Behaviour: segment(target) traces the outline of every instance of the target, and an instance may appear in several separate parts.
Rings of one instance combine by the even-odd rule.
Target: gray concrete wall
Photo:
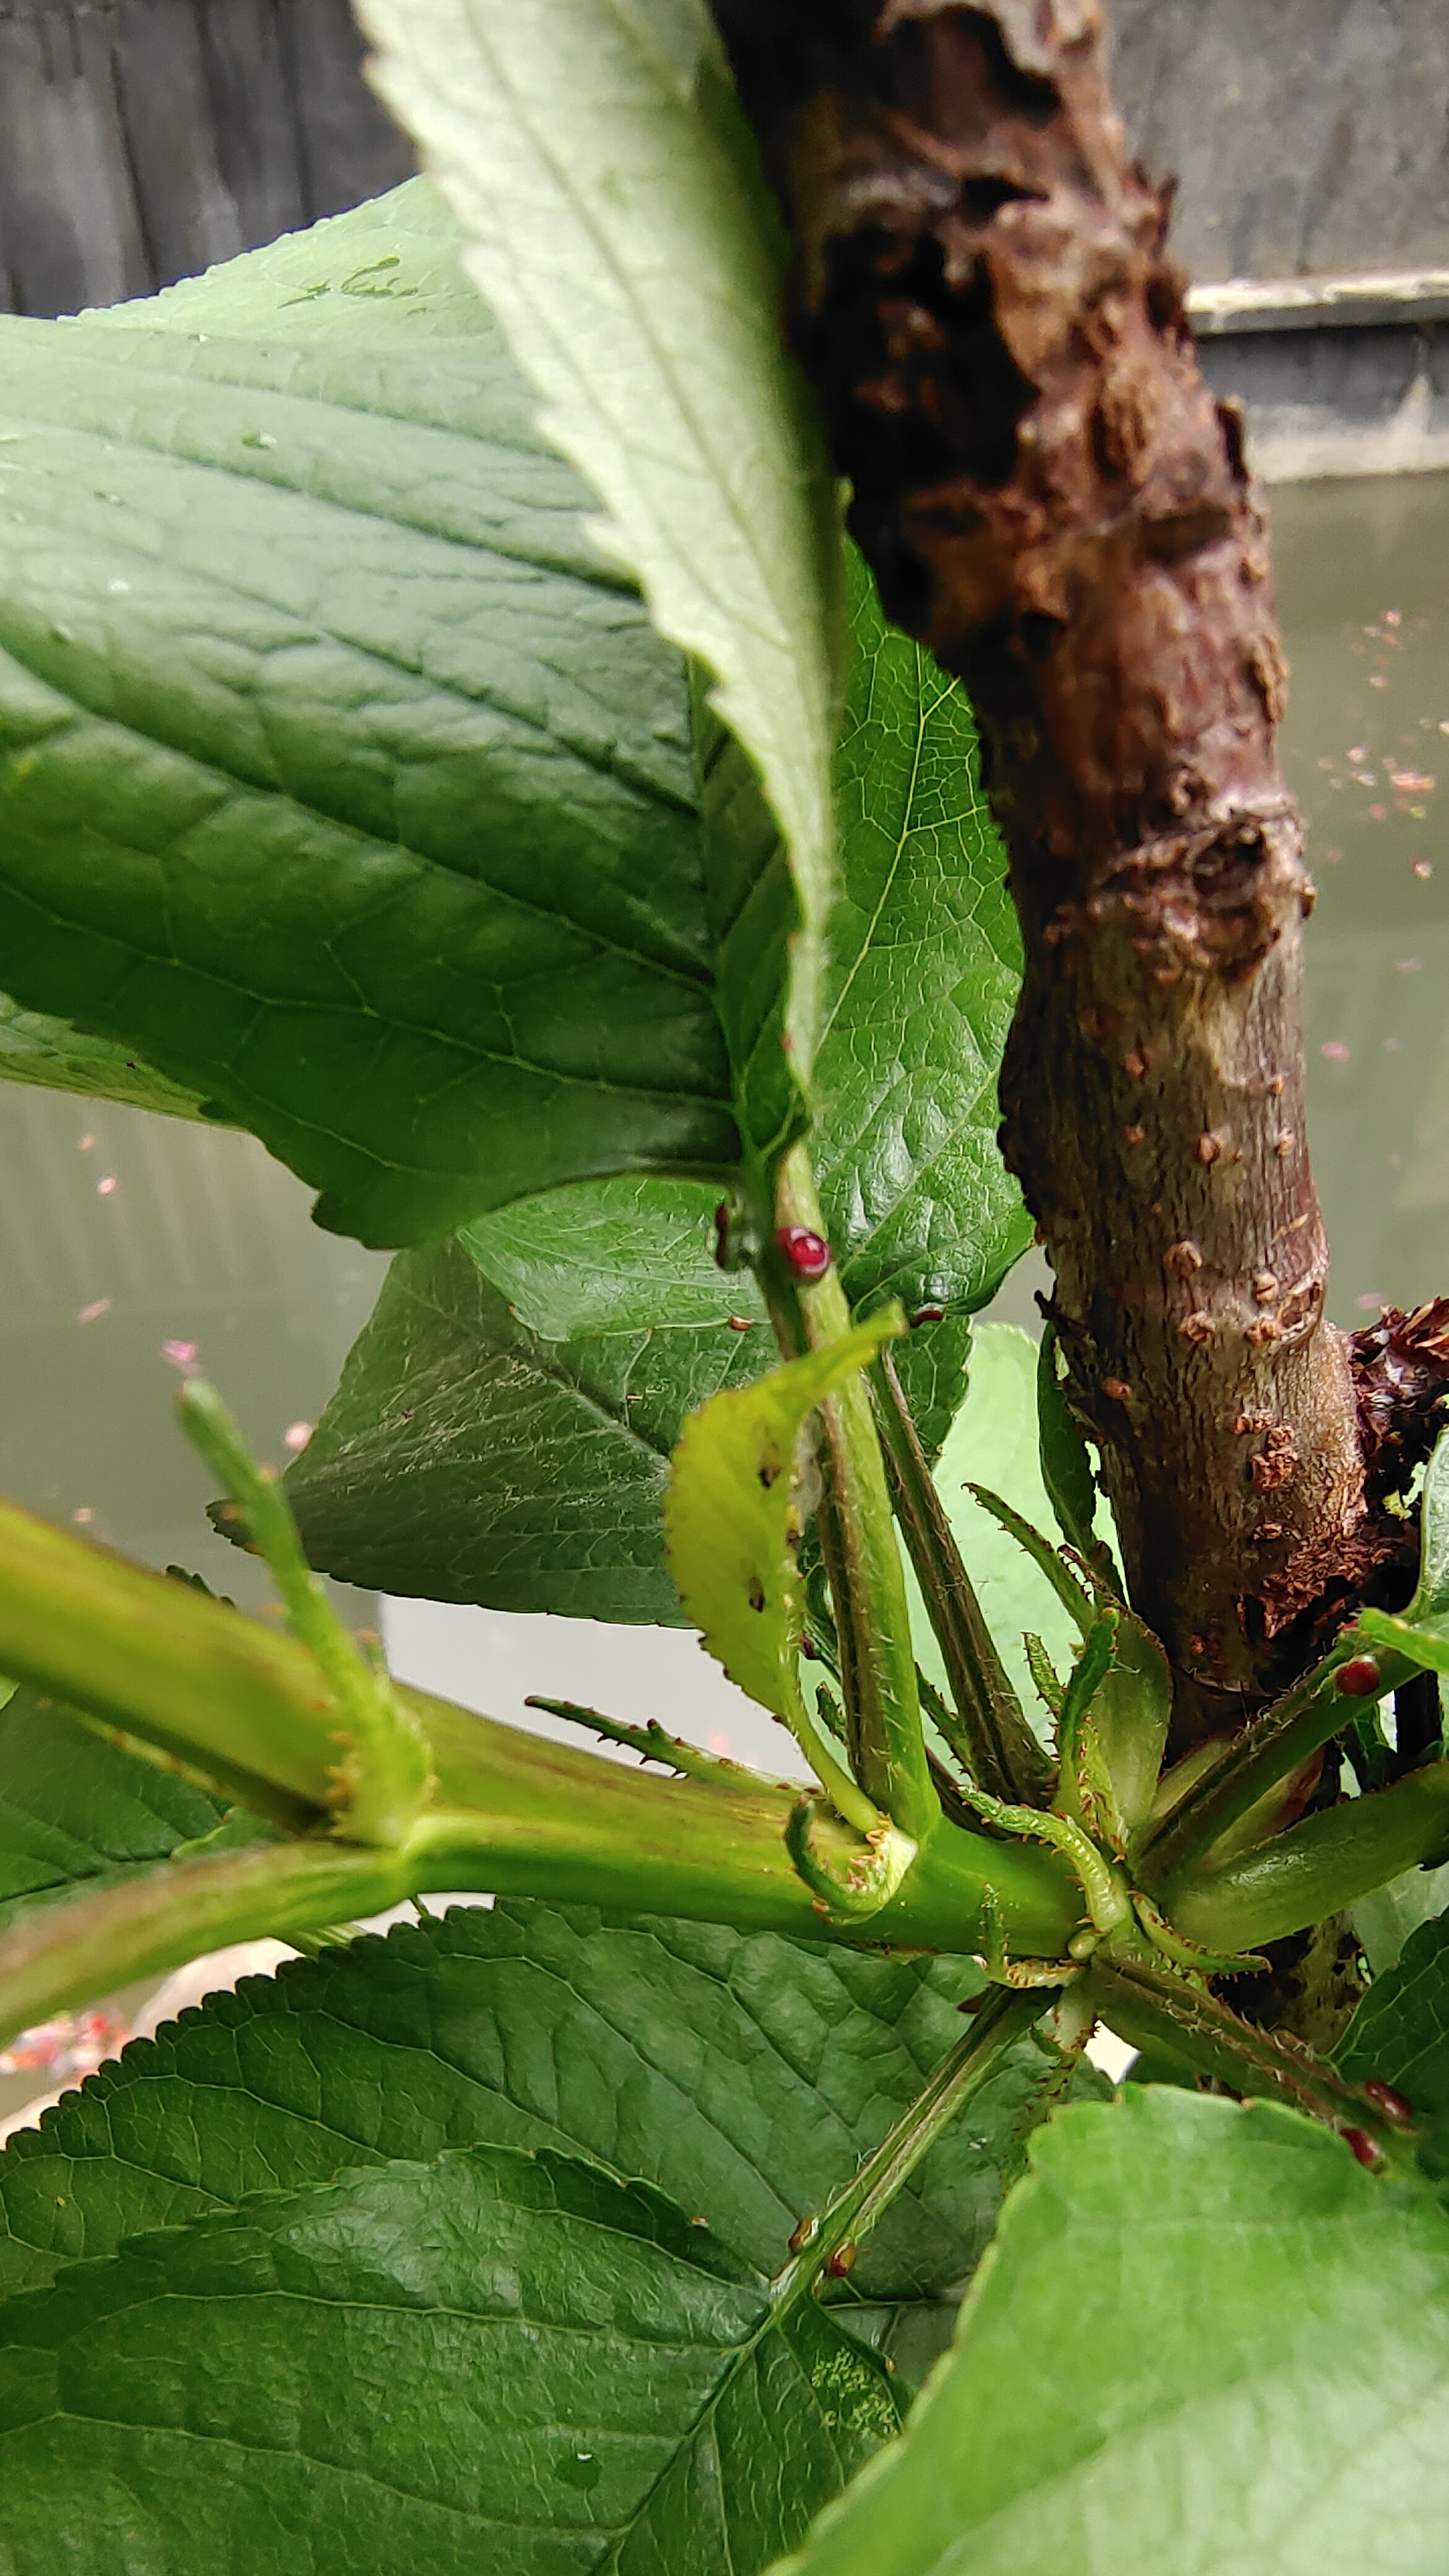
[[[1449,265],[1449,0],[1107,0],[1115,31],[1118,92],[1135,144],[1154,176],[1179,176],[1175,248],[1197,281]]]

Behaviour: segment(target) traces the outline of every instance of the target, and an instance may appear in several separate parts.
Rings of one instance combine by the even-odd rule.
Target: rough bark
[[[1179,1739],[1228,1723],[1294,1670],[1403,1547],[1367,1497],[1350,1342],[1324,1320],[1327,1249],[1306,1150],[1300,1001],[1303,920],[1313,904],[1299,818],[1274,754],[1286,689],[1261,502],[1248,478],[1239,419],[1202,385],[1166,240],[1169,199],[1129,163],[1108,93],[1099,0],[718,0],[717,14],[794,243],[791,336],[821,401],[837,462],[854,486],[851,526],[877,573],[887,611],[965,682],[981,718],[990,797],[1008,843],[1027,971],[1002,1083],[1003,1139],[1055,1270],[1054,1319],[1070,1364],[1070,1396],[1101,1452],[1135,1603],[1167,1643],[1179,1677]]]

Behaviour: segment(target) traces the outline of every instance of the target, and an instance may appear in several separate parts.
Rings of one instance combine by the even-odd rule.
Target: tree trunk
[[[1183,278],[1163,255],[1169,200],[1130,165],[1108,92],[1098,0],[719,0],[717,13],[795,245],[790,328],[854,495],[850,525],[877,573],[886,610],[963,680],[979,713],[991,801],[1008,843],[1027,972],[1002,1080],[1003,1144],[1050,1254],[1071,1401],[1101,1452],[1135,1604],[1165,1640],[1178,1674],[1178,1741],[1232,1722],[1303,1662],[1404,1540],[1366,1504],[1350,1342],[1324,1320],[1327,1249],[1306,1152],[1301,1018],[1302,926],[1313,900],[1297,813],[1274,754],[1285,689],[1262,508],[1245,468],[1239,417],[1203,386],[1183,312]]]

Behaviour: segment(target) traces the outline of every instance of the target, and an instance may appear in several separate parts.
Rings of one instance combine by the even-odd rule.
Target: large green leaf
[[[808,2299],[777,2311],[767,2285],[652,2191],[624,2186],[575,2159],[483,2146],[252,2202],[245,2210],[142,2239],[0,2309],[0,2471],[8,2568],[192,2576],[200,2566],[266,2576],[455,2576],[462,2565],[536,2576],[607,2567],[622,2576],[754,2576],[896,2426],[896,2409],[882,2369]]]
[[[0,2292],[47,2282],[59,2261],[111,2254],[127,2234],[189,2219],[280,2183],[324,2182],[344,2168],[486,2142],[572,2151],[661,2188],[760,2273],[778,2271],[799,2218],[822,2209],[893,2126],[962,2031],[956,2005],[982,1985],[967,1961],[891,1960],[682,1921],[604,1919],[595,1910],[512,1900],[393,1930],[252,1980],[130,2048],[0,2153]],[[849,2294],[928,2315],[977,2262],[996,2218],[1002,2168],[1027,2096],[1046,2070],[1034,2043],[1025,2043],[918,2168],[864,2246]]]
[[[749,1272],[722,1273],[711,1255],[713,1191],[692,1185],[624,1180],[552,1193],[475,1223],[447,1244],[399,1257],[309,1445],[288,1473],[288,1491],[313,1565],[395,1593],[630,1622],[681,1624],[683,1616],[665,1554],[662,1513],[669,1459],[688,1413],[724,1388],[743,1386],[774,1364],[777,1354],[762,1300]],[[963,1389],[969,1325],[953,1318],[912,1333],[897,1360],[929,1450],[940,1448]]]
[[[78,1884],[111,1884],[170,1857],[181,1845],[210,1835],[221,1824],[222,1810],[206,1793],[164,1765],[136,1758],[101,1738],[77,1717],[21,1688],[0,1709],[0,1933],[31,1907],[67,1895]]]
[[[797,1065],[807,1075],[815,1041],[824,930],[834,881],[830,764],[836,724],[839,525],[837,494],[812,404],[783,346],[779,224],[731,90],[720,40],[703,0],[529,0],[366,0],[359,14],[379,48],[378,82],[461,218],[464,262],[501,322],[513,355],[542,400],[541,423],[604,503],[600,540],[640,583],[659,627],[715,676],[717,709],[756,766],[789,850],[800,905],[789,1022]]]
[[[740,1149],[715,978],[687,671],[585,534],[580,484],[530,427],[523,387],[453,259],[449,218],[417,184],[145,306],[74,324],[6,320],[0,487],[0,921],[7,987],[20,1006],[100,1033],[262,1139],[323,1191],[322,1218],[376,1241],[405,1241],[560,1180],[616,1169],[731,1169]]]
[[[679,1623],[683,1617],[664,1555],[661,1514],[669,1461],[684,1413],[709,1393],[750,1380],[773,1355],[773,1340],[750,1278],[725,1279],[708,1257],[708,1194],[623,1182],[527,1205],[516,1231],[496,1220],[394,1264],[373,1318],[349,1358],[341,1386],[287,1484],[311,1563],[396,1593],[634,1622]],[[541,1311],[554,1333],[532,1331],[521,1316]],[[755,1329],[735,1334],[720,1319],[734,1311]]]
[[[651,1493],[662,1491],[660,1462],[692,1408],[771,1364],[774,1352],[749,1275],[713,1267],[710,1227],[714,1193],[681,1182],[580,1186],[513,1206],[464,1230],[461,1257],[430,1251],[402,1258],[289,1487],[314,1563],[386,1590],[623,1619],[679,1616]],[[832,928],[828,1016],[816,1066],[820,1100],[813,1141],[830,1235],[858,1308],[899,1293],[911,1313],[946,1308],[946,1320],[918,1327],[895,1356],[929,1455],[940,1449],[963,1393],[968,1314],[993,1293],[1030,1230],[996,1148],[995,1068],[1016,988],[1015,935],[999,849],[981,806],[974,727],[962,694],[884,622],[860,558],[850,553],[851,672],[838,775],[843,885]],[[726,743],[705,785],[716,893],[741,880],[757,892],[719,936],[744,1116],[755,1141],[780,1134],[786,1108],[770,1070],[779,1056],[756,1035],[779,974],[750,985],[749,956],[769,958],[780,888],[759,840],[761,807]],[[548,1350],[545,1388],[520,1380],[513,1318],[499,1330],[500,1301]],[[1029,1388],[1015,1379],[1025,1444],[1036,1440]],[[640,1420],[621,1427],[618,1388],[633,1389]],[[971,1474],[1008,1478],[996,1444]],[[734,1335],[729,1316],[757,1329]]]
[[[1115,2569],[1184,2576],[1440,2576],[1449,2503],[1449,2223],[1425,2195],[1363,2173],[1344,2144],[1291,2114],[1259,2104],[1244,2108],[1163,2088],[1129,2089],[1114,2107],[1072,2109],[1035,2141],[1032,2174],[1007,2206],[994,2255],[964,2312],[956,2350],[919,2405],[904,2442],[869,2469],[790,2567],[813,2576],[1098,2576]]]

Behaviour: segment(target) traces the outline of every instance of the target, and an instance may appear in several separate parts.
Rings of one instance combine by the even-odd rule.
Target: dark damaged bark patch
[[[1377,1324],[1352,1335],[1352,1366],[1366,1471],[1366,1494],[1371,1508],[1406,1494],[1417,1469],[1426,1462],[1445,1425],[1445,1404],[1449,1394],[1449,1298],[1430,1301],[1408,1314],[1386,1308]]]
[[[1053,1306],[1077,1411],[1101,1450],[1137,1605],[1168,1642],[1179,1676],[1179,1735],[1219,1726],[1280,1682],[1303,1642],[1382,1561],[1366,1509],[1348,1343],[1323,1320],[1327,1253],[1304,1140],[1301,926],[1313,896],[1273,740],[1286,692],[1261,506],[1246,474],[1240,420],[1203,386],[1183,314],[1183,281],[1165,253],[1168,198],[1129,163],[1106,86],[1098,0],[718,0],[717,13],[796,248],[790,327],[854,494],[851,519],[892,614],[965,681],[976,704],[1026,942],[1027,975],[1003,1079],[1004,1141],[1057,1273]]]

